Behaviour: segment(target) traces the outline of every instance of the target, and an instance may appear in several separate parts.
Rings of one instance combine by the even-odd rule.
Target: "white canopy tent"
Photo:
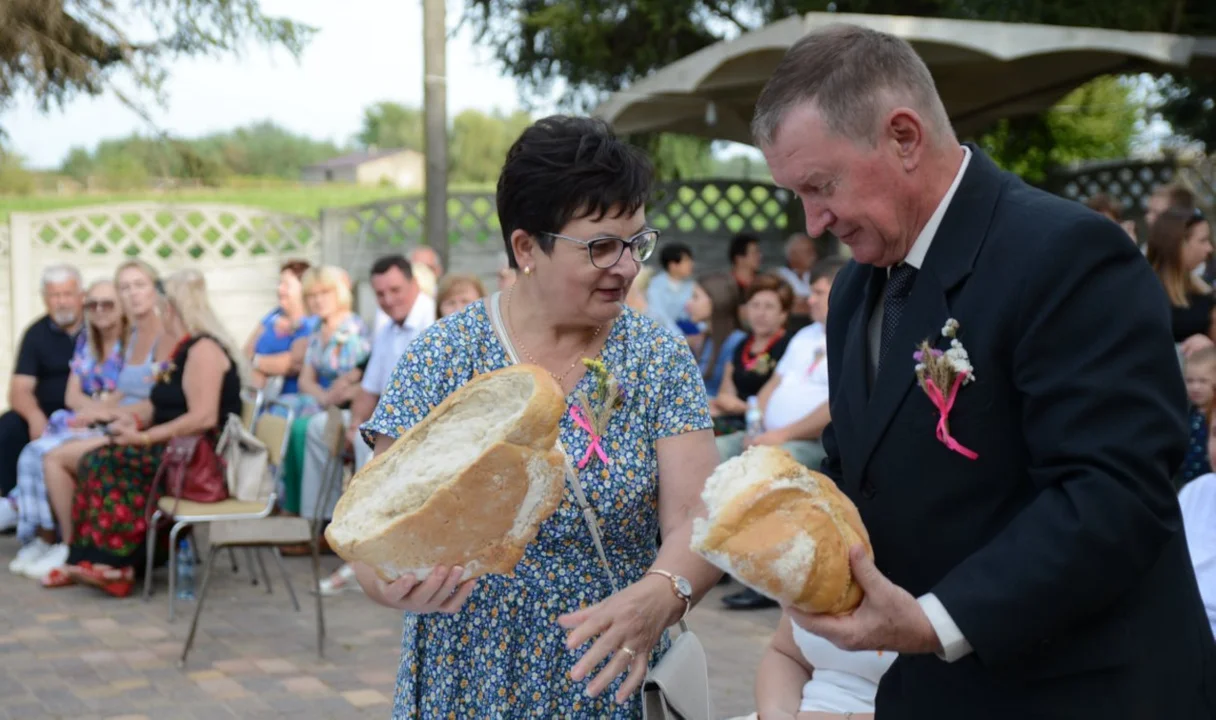
[[[828,24],[844,22],[872,28],[907,39],[928,64],[959,136],[975,133],[997,119],[1033,113],[1048,108],[1077,86],[1097,76],[1116,73],[1188,71],[1216,73],[1216,38],[1057,26],[875,15],[812,12],[800,17],[792,17],[703,49],[677,61],[612,96],[594,111],[621,133],[675,132],[752,144],[749,126],[760,89],[788,48],[808,31]]]

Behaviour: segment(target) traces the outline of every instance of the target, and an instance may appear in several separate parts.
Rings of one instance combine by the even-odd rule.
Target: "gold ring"
[[[633,650],[625,646],[623,646],[619,649],[623,652],[629,655],[631,661],[636,660],[638,654]]]

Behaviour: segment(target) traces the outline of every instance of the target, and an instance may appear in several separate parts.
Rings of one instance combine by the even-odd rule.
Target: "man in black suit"
[[[848,650],[897,650],[901,655],[878,687],[877,718],[1019,718],[1187,719],[1216,717],[1216,652],[1186,548],[1171,478],[1186,452],[1185,392],[1171,338],[1167,301],[1147,264],[1118,226],[1077,204],[1029,187],[956,138],[927,68],[905,41],[870,30],[839,24],[810,34],[790,49],[759,98],[753,129],[777,182],[800,195],[812,237],[830,229],[855,255],[834,284],[828,326],[831,425],[824,434],[825,470],[858,506],[873,543],[874,562],[854,547],[852,570],[867,596],[856,612],[839,618],[791,613],[798,624]],[[957,390],[946,426],[916,371],[919,343],[947,351],[954,335],[954,374],[973,373]]]

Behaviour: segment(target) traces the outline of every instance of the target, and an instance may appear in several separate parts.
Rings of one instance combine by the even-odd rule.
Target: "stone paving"
[[[194,606],[192,602],[179,603],[176,621],[168,623],[163,570],[158,572],[157,593],[148,604],[136,598],[115,601],[90,588],[42,589],[32,581],[0,572],[0,720],[71,718],[75,720],[197,720],[292,717],[297,719],[388,718],[398,657],[400,621],[395,612],[372,604],[356,591],[325,600],[325,612],[328,634],[324,661],[315,654],[315,613],[306,558],[285,558],[302,610],[294,613],[280,577],[268,558],[273,594],[253,585],[244,564],[236,576],[225,563],[218,569],[186,668],[179,670],[177,662]],[[728,718],[752,711],[751,689],[758,660],[779,617],[778,611],[725,612],[718,599],[732,587],[718,588],[688,618],[708,651],[715,708],[719,717]],[[17,547],[14,538],[0,537],[0,567],[6,568]],[[326,573],[338,565],[336,557],[322,558]]]

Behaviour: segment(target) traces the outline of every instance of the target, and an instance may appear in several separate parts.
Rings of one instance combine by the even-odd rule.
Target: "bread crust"
[[[808,613],[846,614],[858,607],[864,595],[853,579],[848,556],[851,545],[861,543],[873,558],[869,536],[854,505],[827,476],[803,467],[781,448],[750,448],[742,459],[753,482],[726,502],[724,507],[713,507],[710,492],[705,494],[711,517],[693,538],[693,549],[755,590]],[[799,542],[808,557],[800,560]],[[813,544],[813,554],[809,554],[810,540]]]
[[[560,386],[544,369],[529,365],[516,365],[475,377],[435,407],[424,419],[401,436],[383,453],[373,458],[358,472],[335,507],[334,521],[326,531],[326,537],[334,551],[347,562],[362,562],[374,568],[380,577],[389,582],[409,572],[424,578],[435,566],[463,566],[465,579],[491,573],[511,575],[527,547],[535,538],[541,523],[555,512],[565,492],[565,462],[563,453],[556,447],[560,420],[567,407]],[[417,449],[428,431],[452,408],[485,389],[481,386],[521,373],[532,376],[533,391],[521,415],[500,441],[492,443],[453,477],[438,486],[420,507],[396,517],[378,531],[346,542],[334,531],[348,514],[378,501],[386,461]],[[525,508],[529,488],[537,484],[538,496],[533,507]],[[522,514],[528,515],[517,527],[517,518]]]

